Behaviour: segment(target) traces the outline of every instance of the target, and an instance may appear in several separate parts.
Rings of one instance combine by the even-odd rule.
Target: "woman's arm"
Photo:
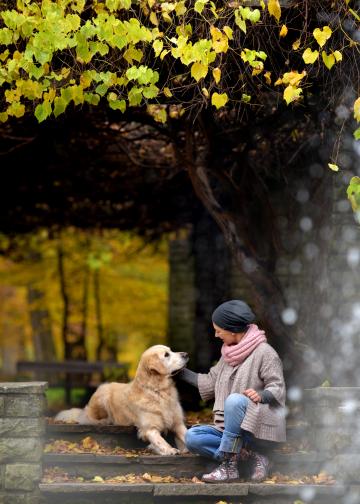
[[[215,384],[216,380],[219,370],[219,362],[209,370],[209,373],[197,373],[190,370],[186,368],[180,371],[177,375],[179,378],[188,383],[199,389],[200,396],[204,400],[208,400],[213,398],[215,393]]]
[[[284,380],[282,363],[276,351],[272,349],[272,351],[264,355],[259,374],[264,383],[264,389],[261,394],[265,394],[265,401],[267,401],[271,394],[272,398],[270,404],[275,405],[276,403],[283,406],[285,405],[285,382]]]
[[[191,384],[192,385],[197,388],[198,388],[198,373],[197,373],[186,368],[183,368],[176,376],[187,383]]]

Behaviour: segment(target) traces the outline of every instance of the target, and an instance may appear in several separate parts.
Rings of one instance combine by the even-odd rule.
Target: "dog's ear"
[[[154,355],[150,355],[146,361],[146,367],[149,372],[155,374],[163,374],[164,368],[164,367],[160,360],[158,355],[156,354],[152,354]]]

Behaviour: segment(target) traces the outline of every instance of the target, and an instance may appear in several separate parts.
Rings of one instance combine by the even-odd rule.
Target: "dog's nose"
[[[188,358],[188,353],[186,352],[180,352],[181,356],[184,358]]]

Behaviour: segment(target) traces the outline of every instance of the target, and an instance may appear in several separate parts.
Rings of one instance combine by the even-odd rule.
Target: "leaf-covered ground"
[[[108,446],[98,442],[89,435],[78,442],[69,441],[61,439],[52,440],[45,445],[44,452],[47,453],[95,453],[101,455],[119,455],[131,458],[132,457],[148,455],[155,455],[151,451],[145,448],[143,449],[126,449],[119,446]],[[307,453],[309,450],[309,444],[307,440],[301,440],[291,443],[285,443],[275,451],[288,454],[293,453]]]
[[[59,439],[54,440],[46,444],[44,448],[44,453],[95,453],[101,455],[122,455],[130,458],[142,455],[152,455],[153,453],[146,449],[125,449],[118,446],[112,447],[101,444],[91,437],[87,436],[79,442],[75,442]]]
[[[66,472],[59,468],[54,467],[45,469],[42,481],[44,483],[64,483],[68,482],[91,483],[131,483],[135,484],[144,483],[182,483],[205,484],[196,477],[190,478],[178,478],[171,476],[162,476],[154,474],[146,473],[140,475],[136,475],[132,473],[104,478],[95,474],[93,478],[75,477],[70,475]],[[277,473],[273,474],[271,478],[266,479],[263,483],[268,484],[308,485],[333,485],[335,481],[333,477],[324,472],[321,472],[317,475],[284,475]],[[246,483],[245,479],[243,482]]]
[[[44,469],[42,483],[64,483],[68,482],[91,483],[131,483],[135,484],[144,483],[186,483],[203,484],[197,477],[189,478],[178,478],[171,476],[163,476],[146,473],[139,475],[132,473],[104,478],[95,474],[93,478],[76,477],[70,475],[62,469],[56,467]]]

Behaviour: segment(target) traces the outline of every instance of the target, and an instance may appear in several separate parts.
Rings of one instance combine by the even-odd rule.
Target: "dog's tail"
[[[87,417],[85,413],[84,409],[76,408],[70,408],[72,409],[64,410],[62,411],[57,414],[54,419],[56,421],[67,423],[77,423],[82,424],[86,423]]]

